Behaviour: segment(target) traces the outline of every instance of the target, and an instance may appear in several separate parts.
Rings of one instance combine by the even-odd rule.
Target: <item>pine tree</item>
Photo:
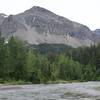
[[[21,41],[17,40],[17,38],[15,38],[12,36],[9,41],[8,44],[8,56],[7,65],[9,69],[9,73],[10,77],[17,79],[17,80],[21,78],[22,79],[24,79],[25,75],[25,56],[26,58],[25,49],[23,46],[23,45]]]

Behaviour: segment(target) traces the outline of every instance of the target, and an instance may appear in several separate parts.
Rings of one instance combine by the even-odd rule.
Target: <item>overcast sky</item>
[[[100,0],[0,0],[0,13],[4,13],[9,15],[10,14],[15,14],[20,13],[34,6],[40,6],[50,10],[55,13],[65,17],[69,19],[83,24],[88,26],[89,27],[93,30],[97,28],[100,28]]]

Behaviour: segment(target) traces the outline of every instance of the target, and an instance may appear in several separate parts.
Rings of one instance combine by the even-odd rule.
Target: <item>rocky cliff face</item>
[[[74,47],[83,46],[88,46],[94,42],[94,41],[99,40],[98,35],[91,31],[87,26],[71,21],[68,19],[61,16],[59,16],[53,13],[52,12],[40,7],[35,6],[30,9],[22,13],[15,15],[11,15],[7,17],[0,18],[0,30],[2,34],[4,37],[8,37],[12,35],[17,36],[23,40],[26,41],[31,44],[51,43],[55,43],[59,44],[60,43],[70,45]]]

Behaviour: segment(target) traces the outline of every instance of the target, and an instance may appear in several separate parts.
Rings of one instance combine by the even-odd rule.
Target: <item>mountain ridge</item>
[[[26,41],[31,44],[35,44],[50,43],[55,43],[59,44],[60,43],[70,45],[73,47],[86,46],[88,46],[94,43],[95,42],[99,41],[100,39],[96,33],[92,31],[86,26],[81,24],[70,20],[64,17],[57,15],[50,11],[44,8],[36,6],[33,7],[27,10],[22,13],[15,15],[10,15],[6,17],[3,17],[3,19],[0,18],[0,31],[3,37],[8,38],[13,35],[18,37],[25,41]]]

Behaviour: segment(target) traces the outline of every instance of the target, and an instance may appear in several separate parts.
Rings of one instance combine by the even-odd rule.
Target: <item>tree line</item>
[[[8,43],[5,42],[5,39],[0,36],[0,82],[2,82],[12,80],[17,80],[15,81],[21,80],[26,82],[39,83],[45,83],[49,81],[63,80],[66,81],[74,80],[83,81],[91,81],[100,80],[100,45],[96,46],[97,45],[91,45],[91,47],[85,47],[65,49],[61,52],[57,53],[50,51],[42,54],[37,50],[32,47],[26,46],[27,45],[20,40],[19,39],[12,36],[8,41]]]

